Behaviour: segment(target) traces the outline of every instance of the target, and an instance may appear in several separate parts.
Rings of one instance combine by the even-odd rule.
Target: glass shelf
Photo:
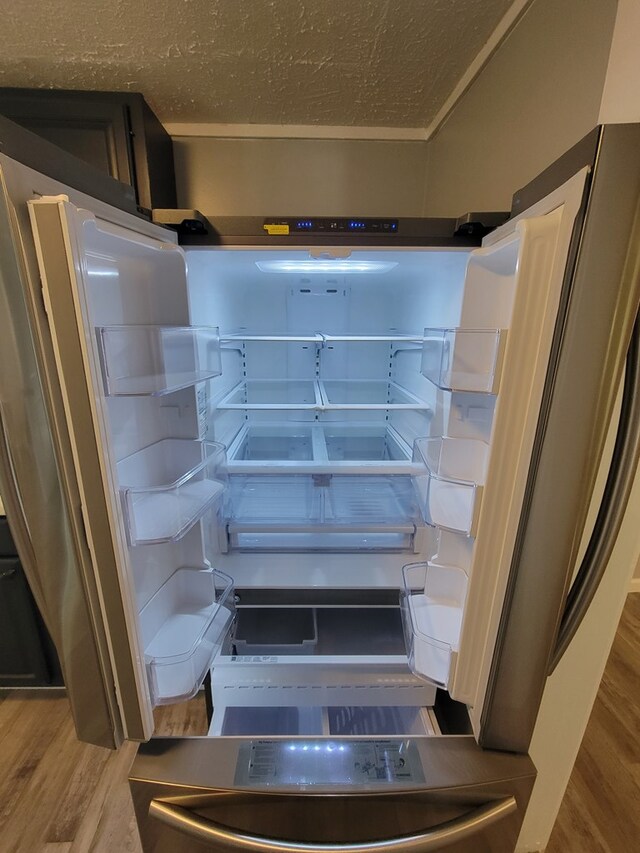
[[[360,409],[369,410],[423,409],[428,411],[429,405],[396,383],[389,381],[367,380],[328,380],[319,382],[325,410],[335,409],[350,410]]]
[[[423,375],[439,388],[449,391],[464,391],[497,394],[499,385],[506,330],[470,330],[454,328],[426,328],[424,334],[421,371]]]
[[[361,462],[376,462],[380,463],[407,462],[408,458],[406,447],[398,435],[391,430],[387,424],[378,425],[327,423],[322,427],[328,461],[336,463]]]
[[[424,520],[430,525],[471,536],[475,535],[489,446],[480,440],[439,437],[435,438],[415,439],[412,461],[424,469],[424,474],[416,474],[414,480]]]
[[[229,473],[266,473],[277,470],[284,472],[317,473],[412,473],[411,449],[387,422],[298,421],[284,420],[264,422],[247,420],[227,449]]]
[[[409,666],[416,675],[442,687],[447,687],[452,670],[452,666],[458,646],[468,580],[464,571],[457,567],[426,562],[409,564],[403,567],[403,589],[401,593],[401,608]]]
[[[230,409],[259,410],[316,409],[321,405],[320,394],[315,380],[275,380],[265,379],[263,380],[248,380],[240,382],[221,400],[217,404],[216,408],[221,410]]]
[[[106,396],[155,396],[164,395],[212,378],[221,375],[220,337],[217,327],[134,325],[97,327],[97,332]]]
[[[265,380],[244,380],[237,385],[217,403],[216,408],[220,410],[232,409],[255,410],[299,410],[312,409],[318,411],[351,410],[430,410],[428,404],[394,382],[373,380]]]
[[[226,485],[226,458],[224,445],[213,442],[204,442],[182,439],[165,439],[149,446],[122,460],[117,466],[120,490],[130,544],[134,546],[179,540],[222,496]]]
[[[297,461],[307,462],[312,460],[314,453],[313,440],[314,428],[309,422],[303,423],[280,422],[276,423],[257,423],[247,423],[229,447],[228,456],[230,462],[260,462],[264,463]]]
[[[260,334],[250,331],[244,332],[224,333],[220,339],[223,344],[249,341],[264,342],[314,342],[320,344],[338,342],[352,343],[389,342],[422,344],[423,340],[422,336],[390,332],[386,334],[364,334],[336,335],[319,332],[307,335],[275,334]]]
[[[171,575],[140,612],[140,617],[150,691],[153,704],[158,705],[187,700],[196,694],[212,662],[230,628],[234,615],[233,580],[223,573],[210,569],[180,568]]]

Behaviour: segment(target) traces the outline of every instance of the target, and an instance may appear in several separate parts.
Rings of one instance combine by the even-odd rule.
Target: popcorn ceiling
[[[419,127],[428,125],[509,7],[513,0],[136,0],[24,0],[19,4],[6,4],[0,35],[0,86],[141,91],[161,121]]]

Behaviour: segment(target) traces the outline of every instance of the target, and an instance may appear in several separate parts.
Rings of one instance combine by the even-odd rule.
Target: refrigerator
[[[2,120],[0,302],[5,323],[0,341],[0,489],[25,571],[59,653],[79,739],[115,749],[128,739],[141,742],[129,779],[144,851],[248,850],[257,851],[513,851],[535,779],[535,767],[527,755],[546,678],[570,642],[593,596],[616,538],[636,468],[639,444],[637,218],[640,199],[639,125],[599,127],[514,197],[509,217],[480,240],[474,214],[465,220],[303,216],[229,218],[209,223],[208,233],[182,236],[141,216],[125,188]],[[190,700],[205,684],[211,724],[207,737],[154,738],[153,707]],[[615,448],[593,532],[584,528],[621,378],[624,384]]]

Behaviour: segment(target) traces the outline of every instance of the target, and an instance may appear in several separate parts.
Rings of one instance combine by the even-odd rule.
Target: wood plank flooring
[[[628,597],[580,751],[547,849],[547,853],[628,853],[640,850],[640,594],[634,593]]]
[[[78,743],[76,739],[68,702],[64,696],[16,690],[0,694],[0,850],[5,853],[142,853],[127,782],[128,773],[136,751],[136,744],[127,744],[116,752]],[[188,703],[157,709],[156,730],[163,735],[206,734],[207,726],[204,698],[197,698]]]
[[[135,745],[128,744],[116,753],[77,743],[67,700],[62,696],[15,690],[0,693],[0,850],[4,853],[141,853],[126,777],[135,753]],[[629,595],[596,702],[547,853],[630,853],[640,849],[640,595]],[[164,735],[206,734],[206,713],[202,697],[187,703],[160,709],[156,715],[157,731]]]

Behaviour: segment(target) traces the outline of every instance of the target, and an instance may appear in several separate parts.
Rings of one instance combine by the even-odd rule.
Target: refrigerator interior
[[[326,251],[318,260],[301,250],[182,249],[130,237],[123,231],[87,220],[81,226],[85,265],[84,321],[118,505],[152,705],[180,701],[194,695],[212,665],[214,710],[211,734],[435,733],[435,686],[449,688],[459,642],[508,326],[514,299],[519,240],[509,240],[489,260],[469,261],[469,250]]]
[[[398,249],[181,248],[162,228],[139,230],[131,222],[103,219],[58,197],[30,203],[59,375],[69,402],[67,413],[78,457],[100,466],[100,475],[80,485],[100,515],[89,522],[115,545],[115,570],[96,565],[101,585],[125,620],[133,714],[150,737],[153,705],[181,701],[195,694],[211,670],[215,711],[211,733],[224,732],[224,718],[241,708],[316,708],[306,715],[326,732],[329,708],[432,708],[438,686],[467,707],[476,732],[511,562],[570,238],[585,176],[580,176],[569,205],[563,188],[516,224],[506,223],[480,250]],[[291,634],[279,634],[276,608]],[[90,448],[86,443],[88,423],[94,431]]]

